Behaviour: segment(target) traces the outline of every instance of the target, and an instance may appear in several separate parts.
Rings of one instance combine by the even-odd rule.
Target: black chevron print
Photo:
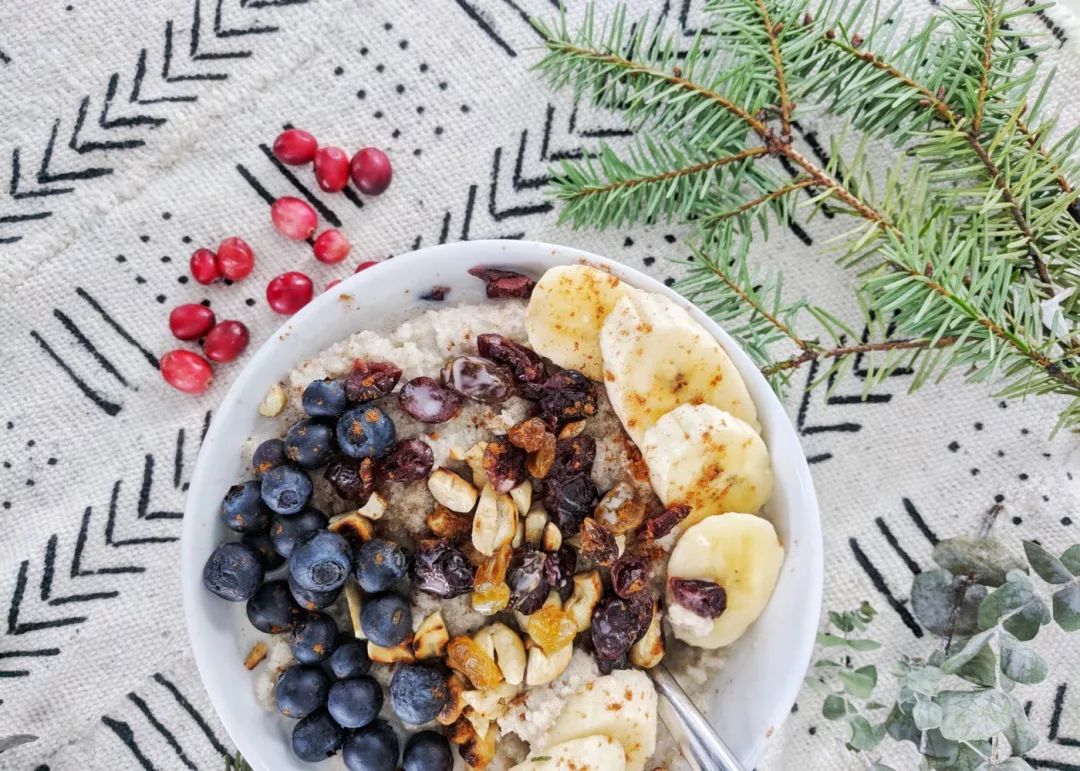
[[[66,195],[76,190],[74,184],[112,175],[113,166],[60,161],[57,153],[63,145],[79,156],[128,150],[144,146],[148,141],[145,136],[108,139],[89,139],[84,136],[96,99],[89,94],[80,99],[66,144],[59,145],[63,120],[55,118],[31,183],[24,178],[22,147],[13,148],[11,156],[11,173],[8,191],[12,202]],[[165,22],[162,40],[162,65],[159,80],[168,87],[163,95],[151,96],[144,93],[148,71],[148,48],[141,49],[137,57],[128,104],[140,106],[197,101],[198,95],[189,91],[193,83],[224,81],[228,79],[228,72],[195,69],[180,71],[182,57],[195,64],[249,58],[254,54],[251,50],[203,50],[204,43],[210,36],[203,31],[204,17],[203,0],[193,0],[191,28],[187,48],[177,50],[172,18]],[[114,72],[109,78],[96,122],[98,127],[106,131],[121,129],[155,129],[167,123],[167,117],[137,112],[126,116],[112,115],[119,89],[120,75]],[[214,38],[226,40],[243,36],[276,33],[280,27],[267,25],[227,28],[223,24],[223,6],[226,0],[213,0],[214,13],[211,29]],[[0,244],[15,244],[23,238],[9,226],[50,217],[53,209],[0,214]],[[304,4],[309,0],[240,0],[239,9],[272,8]],[[175,84],[185,84],[189,90],[185,93],[172,93]],[[0,50],[0,65],[10,61]],[[102,409],[112,403],[103,398]]]

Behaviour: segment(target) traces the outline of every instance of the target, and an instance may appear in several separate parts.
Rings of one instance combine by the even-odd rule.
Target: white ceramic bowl
[[[787,551],[781,575],[768,607],[746,635],[727,651],[727,662],[712,685],[715,693],[708,710],[710,719],[748,770],[763,754],[765,743],[788,715],[808,666],[817,627],[822,593],[822,541],[818,508],[805,457],[784,408],[748,356],[707,316],[663,284],[622,264],[568,247],[523,241],[474,241],[435,246],[393,258],[354,276],[319,296],[282,326],[254,355],[217,408],[196,462],[186,503],[181,551],[183,598],[188,631],[203,681],[226,729],[247,761],[258,771],[311,769],[291,755],[288,722],[258,704],[252,678],[241,662],[260,635],[247,623],[242,603],[228,603],[213,596],[202,587],[201,574],[206,558],[227,533],[218,512],[227,487],[250,473],[242,459],[243,443],[257,431],[257,406],[271,384],[282,380],[299,362],[362,328],[383,329],[419,310],[417,296],[435,285],[450,286],[449,302],[485,302],[483,283],[465,273],[474,264],[503,267],[537,275],[554,266],[585,260],[605,267],[633,286],[666,295],[687,305],[692,315],[722,343],[742,375],[755,402],[772,457],[775,491],[767,510]]]

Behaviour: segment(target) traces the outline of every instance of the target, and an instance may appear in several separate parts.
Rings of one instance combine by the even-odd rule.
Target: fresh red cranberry
[[[322,190],[326,192],[340,192],[347,184],[349,179],[350,163],[348,155],[341,148],[330,146],[318,148],[314,155],[313,164],[316,180]]]
[[[323,263],[332,264],[338,263],[345,259],[351,249],[351,245],[344,235],[337,229],[329,229],[320,234],[314,241],[313,249],[315,258]]]
[[[186,393],[197,394],[205,392],[211,383],[213,378],[211,366],[207,360],[197,354],[183,349],[178,349],[166,353],[160,360],[160,370],[165,381],[178,390]]]
[[[388,156],[381,150],[371,147],[361,148],[353,157],[350,166],[350,170],[352,181],[361,192],[370,195],[378,195],[385,191],[392,181],[392,168]]]
[[[342,279],[334,279],[328,282],[324,291],[328,291],[334,287],[341,283]]]
[[[223,240],[219,246],[216,259],[218,269],[225,278],[234,281],[238,281],[247,277],[253,270],[255,257],[251,247],[242,239],[238,237],[230,237]]]
[[[377,264],[377,261],[364,261],[359,264],[356,269],[355,273],[361,272]]]
[[[271,207],[271,216],[274,226],[280,233],[288,238],[296,240],[305,240],[313,234],[318,224],[317,214],[311,205],[295,197],[283,197],[276,200]]]
[[[273,154],[284,163],[292,165],[298,165],[311,162],[317,150],[317,140],[311,133],[297,129],[288,129],[280,134],[275,140],[273,147]]]
[[[309,277],[300,272],[290,271],[273,278],[267,286],[266,295],[268,303],[273,310],[280,314],[289,315],[297,312],[311,300],[313,295],[313,283]]]
[[[209,249],[201,248],[193,252],[190,259],[189,268],[192,276],[199,284],[208,285],[221,277],[215,253]]]
[[[171,311],[169,318],[169,328],[173,335],[180,340],[195,340],[203,336],[215,325],[215,315],[211,309],[200,304],[192,303],[178,306]]]
[[[224,363],[234,361],[246,348],[249,341],[249,333],[247,327],[241,322],[234,320],[226,320],[214,326],[207,335],[203,345],[204,355],[210,360],[216,363]]]

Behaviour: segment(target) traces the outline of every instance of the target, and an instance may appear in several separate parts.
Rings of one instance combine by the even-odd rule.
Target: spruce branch
[[[955,344],[960,338],[953,336],[947,336],[936,339],[892,340],[837,347],[830,349],[819,349],[815,347],[800,354],[781,361],[774,362],[762,368],[762,373],[768,377],[785,370],[795,369],[809,362],[843,358],[849,356],[870,353],[904,350],[922,350],[936,348],[944,348]]]

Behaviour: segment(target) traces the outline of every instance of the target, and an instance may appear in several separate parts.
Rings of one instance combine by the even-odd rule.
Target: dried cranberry
[[[445,385],[467,397],[483,403],[498,404],[513,395],[515,389],[513,377],[510,371],[490,360],[477,356],[458,356],[445,363],[441,373],[442,380]]]
[[[616,597],[609,596],[602,599],[592,614],[591,635],[593,646],[598,658],[612,660],[617,659],[625,654],[637,639],[640,618],[629,601]]]
[[[719,617],[726,609],[726,592],[718,583],[698,579],[670,578],[669,585],[674,602],[700,616],[712,619]]]
[[[564,601],[568,600],[573,588],[573,579],[577,565],[577,552],[566,543],[556,551],[547,554],[546,562],[544,568],[546,580],[550,588],[558,592]]]
[[[545,366],[541,357],[532,350],[504,336],[492,333],[477,336],[477,347],[480,355],[496,361],[510,369],[519,385],[519,393],[529,399],[538,399],[541,392],[540,388],[547,378]]]
[[[598,671],[601,675],[608,675],[617,669],[628,669],[625,654],[616,659],[597,658],[596,660]]]
[[[691,510],[689,505],[676,505],[668,508],[664,511],[646,521],[643,526],[643,537],[647,540],[656,540],[663,537],[672,531],[676,525],[688,516]]]
[[[415,481],[426,477],[433,467],[433,453],[429,445],[418,438],[400,441],[391,453],[379,462],[379,471],[382,477],[388,481],[405,483]]]
[[[482,465],[487,479],[497,493],[507,493],[526,480],[525,463],[526,455],[524,451],[512,444],[504,434],[495,437],[487,443],[482,456]]]
[[[612,533],[591,517],[586,517],[583,521],[580,528],[581,540],[581,555],[604,567],[611,567],[618,557],[618,548]]]
[[[540,415],[553,431],[566,423],[586,418],[596,414],[597,408],[594,386],[585,375],[575,370],[562,370],[549,377],[543,384],[539,398]]]
[[[559,441],[557,445],[556,454],[551,473],[561,476],[571,476],[590,473],[595,459],[596,451],[596,442],[592,437],[584,435]]]
[[[351,402],[367,402],[390,394],[401,376],[402,370],[394,364],[387,362],[356,360],[353,371],[345,379],[346,399]]]
[[[529,616],[541,608],[549,591],[549,582],[546,575],[546,564],[549,557],[542,552],[527,545],[514,553],[510,560],[505,579],[510,591],[509,607]]]
[[[363,502],[367,500],[374,488],[374,480],[373,465],[370,457],[359,460],[339,458],[330,462],[326,468],[323,475],[341,498],[350,501]]]
[[[634,616],[636,630],[634,636],[635,642],[643,637],[648,630],[652,620],[654,609],[654,602],[650,592],[644,591],[632,595],[626,599]]]
[[[626,554],[619,558],[611,567],[611,577],[613,588],[617,595],[626,599],[647,589],[649,580],[650,570],[649,560],[639,555]]]
[[[598,491],[589,474],[580,474],[568,476],[553,476],[549,474],[544,486],[544,505],[549,515],[559,528],[564,537],[571,537],[579,532],[582,521],[592,513],[599,499]]]
[[[425,376],[421,376],[410,381],[403,386],[398,395],[398,399],[401,409],[414,418],[425,423],[440,423],[451,419],[459,413],[463,406],[463,397],[457,392],[444,387],[432,378]]]
[[[501,298],[526,298],[530,296],[536,283],[531,277],[515,272],[477,266],[468,270],[469,274],[486,282],[486,293],[488,298],[496,299]]]
[[[450,292],[450,287],[440,285],[438,286],[434,286],[426,292],[420,295],[421,300],[438,302],[439,301],[443,301]]]
[[[414,584],[418,589],[446,600],[472,591],[474,583],[474,570],[472,565],[462,552],[448,541],[440,539],[428,539],[419,542],[413,569]]]

